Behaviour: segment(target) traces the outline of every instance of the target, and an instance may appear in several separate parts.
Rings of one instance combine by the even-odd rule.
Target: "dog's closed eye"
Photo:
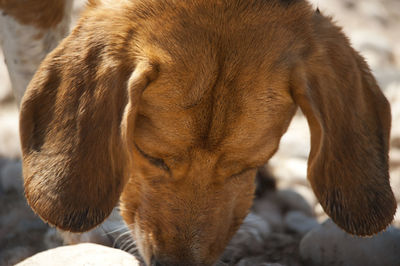
[[[143,157],[147,159],[151,164],[157,166],[157,167],[162,169],[168,172],[170,172],[170,168],[168,166],[164,161],[163,159],[157,158],[154,157],[149,155],[146,153],[135,143],[135,147]]]
[[[256,169],[256,167],[248,167],[240,171],[235,173],[236,174],[231,175],[230,178],[238,178],[242,176],[244,174],[252,170]]]

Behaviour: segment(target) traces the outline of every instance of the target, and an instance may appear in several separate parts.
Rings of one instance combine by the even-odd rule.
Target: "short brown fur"
[[[385,228],[392,220],[396,206],[389,182],[388,167],[388,144],[390,128],[390,108],[365,62],[350,46],[345,36],[329,19],[314,11],[305,1],[292,1],[288,6],[277,0],[217,1],[202,0],[172,1],[163,0],[122,1],[93,1],[73,32],[45,59],[24,96],[20,122],[26,196],[33,209],[45,220],[65,230],[85,231],[99,224],[110,212],[121,196],[122,215],[129,226],[144,259],[149,264],[152,258],[163,265],[212,265],[247,214],[253,198],[255,169],[267,162],[277,149],[280,141],[298,105],[307,116],[312,138],[308,177],[315,193],[326,211],[338,225],[352,234],[371,235]]]

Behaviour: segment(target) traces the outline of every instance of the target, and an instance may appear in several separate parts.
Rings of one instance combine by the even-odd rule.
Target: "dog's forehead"
[[[141,48],[140,54],[144,55],[159,66],[159,77],[147,87],[142,96],[136,127],[138,136],[156,142],[173,143],[180,147],[204,146],[209,149],[216,149],[226,147],[239,151],[257,146],[269,136],[280,136],[283,127],[286,114],[290,114],[293,104],[288,87],[289,81],[290,63],[287,59],[291,57],[287,51],[296,51],[296,48],[288,49],[294,36],[289,28],[296,24],[292,18],[290,26],[279,16],[291,16],[282,5],[272,5],[272,1],[249,1],[249,6],[243,1],[238,1],[238,6],[224,2],[210,4],[206,1],[200,1],[198,6],[189,9],[183,4],[172,11],[159,14],[159,18],[146,18],[146,29],[137,37]],[[173,18],[167,17],[169,13],[174,14]]]
[[[203,0],[201,1],[143,1],[142,5],[136,6],[132,13],[137,14],[130,18],[135,24],[133,37],[135,44],[131,46],[136,48],[140,57],[146,56],[156,60],[160,60],[169,63],[180,63],[185,67],[190,67],[197,63],[207,63],[207,59],[220,62],[230,61],[233,65],[244,61],[253,62],[256,67],[266,56],[273,61],[274,57],[282,57],[286,51],[297,51],[296,43],[303,37],[298,31],[304,32],[308,26],[307,18],[311,17],[306,1],[276,0],[257,0],[209,1]]]
[[[242,152],[246,149],[252,149],[269,136],[280,135],[283,117],[293,105],[286,80],[278,75],[260,75],[250,69],[243,68],[234,74],[228,74],[223,65],[218,70],[207,73],[196,74],[191,78],[189,74],[183,75],[179,79],[171,78],[171,73],[160,73],[159,78],[149,85],[143,93],[139,108],[137,123],[139,134],[149,140],[156,142],[175,143],[174,148],[183,149],[187,147],[200,147],[210,149],[228,149],[232,151]]]

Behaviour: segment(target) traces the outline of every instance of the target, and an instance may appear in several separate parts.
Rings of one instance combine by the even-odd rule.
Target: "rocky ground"
[[[372,238],[363,239],[349,236],[341,231],[329,220],[312,192],[306,179],[306,171],[309,148],[309,136],[308,127],[304,117],[299,113],[294,119],[288,132],[283,138],[279,151],[271,160],[269,166],[277,181],[277,190],[269,192],[255,202],[252,212],[227,249],[221,265],[390,265],[400,265],[400,232],[400,213],[397,214],[392,226],[384,233]],[[391,184],[400,205],[400,0],[326,0],[322,1],[312,0],[313,4],[326,14],[331,14],[350,38],[353,45],[366,57],[382,89],[391,103],[393,120],[390,157]],[[55,231],[43,223],[31,212],[24,199],[21,182],[21,168],[18,138],[18,111],[13,99],[5,67],[0,64],[0,258],[0,265],[12,265],[40,251],[62,245],[62,240]],[[82,6],[82,1],[77,1],[75,16]]]

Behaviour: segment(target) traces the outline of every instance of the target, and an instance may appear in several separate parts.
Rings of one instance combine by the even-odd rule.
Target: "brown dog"
[[[214,263],[248,212],[253,197],[255,169],[266,162],[274,153],[297,107],[302,109],[310,125],[312,144],[309,160],[308,177],[314,191],[325,210],[340,227],[352,234],[371,235],[385,228],[392,220],[396,207],[388,176],[388,144],[390,128],[390,108],[364,60],[351,48],[347,39],[331,20],[314,11],[305,0],[288,0],[145,0],[139,1],[119,0],[100,3],[94,0],[73,31],[44,61],[32,81],[23,99],[20,122],[26,195],[31,206],[45,220],[61,229],[78,232],[91,229],[103,221],[121,197],[122,214],[130,229],[147,264],[162,265],[210,265]]]

